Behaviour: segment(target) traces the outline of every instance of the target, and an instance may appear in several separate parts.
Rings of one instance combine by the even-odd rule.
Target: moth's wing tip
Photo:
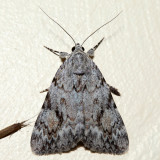
[[[122,155],[126,154],[129,150],[129,145],[128,147],[123,150],[124,151],[118,151],[120,152],[113,154],[116,155]]]

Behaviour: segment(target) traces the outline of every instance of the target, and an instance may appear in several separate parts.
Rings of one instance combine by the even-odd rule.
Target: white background
[[[70,52],[73,43],[69,36],[46,16],[39,8],[39,6],[62,25],[75,39],[79,44],[93,31],[116,15],[122,10],[124,11],[118,18],[91,37],[84,45],[87,50],[92,47],[104,36],[105,40],[96,51],[94,61],[98,66],[108,83],[119,89],[122,95],[121,97],[114,96],[119,111],[124,121],[128,132],[130,143],[129,151],[125,154],[121,156],[116,156],[104,154],[98,154],[87,151],[82,147],[68,153],[38,157],[31,152],[30,145],[30,138],[36,117],[30,120],[32,122],[29,127],[23,129],[10,137],[5,138],[0,140],[0,159],[15,160],[65,160],[86,160],[90,159],[95,160],[99,159],[104,160],[160,160],[160,154],[160,83],[160,0],[85,0],[44,0],[18,0],[14,1],[6,0],[0,0],[0,129],[17,122],[20,122],[38,114],[43,103],[46,93],[40,94],[39,92],[44,89],[49,87],[52,80],[57,70],[61,64],[61,60],[55,55],[46,50],[43,46],[45,45],[56,50]]]

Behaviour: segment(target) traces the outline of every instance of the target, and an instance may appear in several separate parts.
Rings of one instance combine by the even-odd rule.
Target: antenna
[[[103,27],[111,22],[119,16],[122,12],[121,10],[121,12],[109,21],[104,24],[97,29],[92,33],[83,41],[82,46],[87,39],[88,39],[95,33]]]
[[[45,15],[46,15],[54,22],[62,28],[71,38],[75,44],[76,46],[76,43],[72,36],[64,29],[61,25],[52,18],[44,11],[39,7]]]

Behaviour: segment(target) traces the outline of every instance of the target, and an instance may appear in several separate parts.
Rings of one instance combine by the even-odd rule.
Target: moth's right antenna
[[[106,25],[108,24],[118,17],[122,12],[121,10],[121,12],[109,21],[104,24],[97,29],[86,38],[83,42],[81,46],[85,43],[84,42],[96,32]]]
[[[45,15],[46,15],[54,22],[62,28],[71,38],[75,44],[76,46],[76,43],[72,36],[64,29],[61,25],[52,18],[43,10],[39,7]]]

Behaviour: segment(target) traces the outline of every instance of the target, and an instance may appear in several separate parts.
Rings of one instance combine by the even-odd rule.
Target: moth
[[[45,46],[44,47],[60,57],[66,59],[60,67],[55,75],[49,88],[44,91],[48,91],[41,110],[37,119],[31,137],[31,148],[34,153],[38,155],[44,155],[58,153],[67,152],[76,147],[79,143],[83,144],[85,148],[93,152],[102,153],[107,153],[117,155],[125,153],[128,149],[129,141],[126,129],[123,121],[118,111],[112,96],[112,93],[118,96],[121,96],[117,89],[107,84],[102,74],[92,59],[95,51],[102,42],[103,38],[100,42],[87,52],[84,51],[83,45],[86,40],[97,31],[117,17],[119,14],[110,21],[106,23],[86,38],[82,44],[76,43],[75,41],[66,30],[50,17],[42,10],[45,14],[62,28],[72,39],[75,44],[70,55],[69,53],[56,51]]]
[[[16,123],[5,128],[1,130],[0,131],[0,139],[4,138],[15,133],[21,129],[29,125],[30,124],[25,124],[25,122],[29,120],[25,120],[25,121],[24,121],[20,123]]]

